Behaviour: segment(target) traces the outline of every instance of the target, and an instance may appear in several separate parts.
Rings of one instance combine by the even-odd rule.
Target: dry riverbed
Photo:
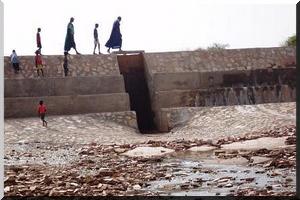
[[[217,140],[190,140],[158,141],[150,140],[133,144],[112,144],[108,145],[94,143],[78,145],[48,144],[40,142],[27,144],[23,143],[10,144],[6,145],[5,162],[5,186],[4,190],[6,196],[82,196],[99,195],[103,196],[110,195],[244,195],[279,195],[284,196],[295,195],[296,191],[296,138],[294,125],[289,125],[262,132],[256,132],[242,136],[233,136],[221,138]],[[268,145],[263,145],[268,141]]]

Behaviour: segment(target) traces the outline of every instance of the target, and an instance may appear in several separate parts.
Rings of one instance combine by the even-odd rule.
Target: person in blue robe
[[[110,48],[115,49],[119,48],[119,51],[121,51],[122,43],[122,34],[120,32],[120,25],[121,17],[119,16],[115,22],[114,22],[111,34],[109,39],[105,45],[108,49],[107,52],[110,53]]]

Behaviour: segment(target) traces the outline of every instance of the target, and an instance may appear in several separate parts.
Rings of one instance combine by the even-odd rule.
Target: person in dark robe
[[[121,51],[122,43],[122,36],[120,32],[120,25],[121,17],[119,16],[115,22],[114,22],[111,34],[109,39],[105,45],[108,49],[107,52],[110,53],[110,49],[112,48],[113,49],[119,48],[119,51]]]
[[[37,30],[36,39],[38,50],[40,53],[41,55],[41,49],[42,47],[40,34],[41,30],[41,28],[38,28]]]
[[[76,44],[74,40],[74,27],[73,25],[74,19],[72,16],[71,18],[67,28],[67,33],[65,41],[64,51],[68,53],[68,50],[69,52],[71,48],[74,48],[77,54],[81,54],[77,51],[76,46]]]

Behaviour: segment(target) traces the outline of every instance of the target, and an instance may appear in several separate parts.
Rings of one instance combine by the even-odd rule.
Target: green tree
[[[296,46],[296,35],[293,35],[289,37],[288,38],[284,43],[282,46]]]

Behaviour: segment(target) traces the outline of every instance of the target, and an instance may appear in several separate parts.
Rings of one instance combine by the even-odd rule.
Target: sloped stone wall
[[[205,107],[188,107],[166,108],[162,108],[162,115],[164,118],[166,129],[183,132],[188,131],[195,134],[201,134],[207,137],[213,132],[222,135],[222,132],[226,132],[230,135],[243,132],[246,133],[252,132],[266,128],[266,125],[273,128],[277,126],[279,127],[283,124],[295,124],[296,112],[296,102],[288,102],[290,103],[270,104],[262,104],[250,106],[245,105],[233,106]],[[239,126],[235,126],[238,119]],[[270,123],[270,120],[277,123]],[[224,127],[228,127],[228,129],[224,129]]]

